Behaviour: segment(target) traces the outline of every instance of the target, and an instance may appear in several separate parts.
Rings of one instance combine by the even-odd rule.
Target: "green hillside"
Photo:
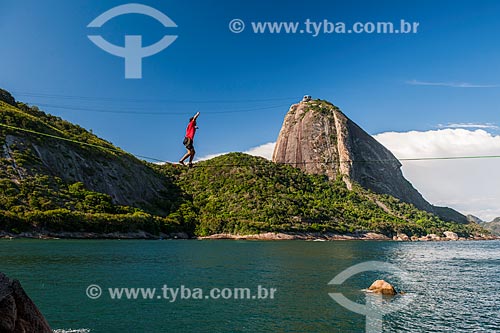
[[[218,233],[233,233],[250,234],[269,231],[292,232],[302,232],[306,231],[348,233],[359,231],[374,231],[389,235],[402,232],[412,235],[439,234],[449,229],[463,235],[481,230],[475,225],[467,225],[444,222],[435,216],[389,196],[378,195],[356,186],[351,192],[341,179],[331,182],[326,176],[310,175],[288,165],[276,164],[264,159],[240,153],[232,153],[198,163],[194,169],[185,169],[169,165],[155,166],[165,174],[175,178],[176,182],[189,197],[197,214],[195,234],[200,235],[208,235]]]
[[[0,103],[0,230],[17,233],[28,231],[83,231],[103,233],[114,232],[129,232],[141,230],[156,234],[176,230],[184,230],[183,226],[178,226],[178,220],[171,220],[168,216],[173,212],[177,213],[183,201],[183,195],[170,179],[156,172],[145,162],[139,160],[81,127],[22,103],[7,103],[4,98]],[[130,188],[137,188],[137,182],[146,182],[150,179],[154,188],[150,188],[153,195],[144,202],[144,193],[136,193]],[[113,169],[115,173],[103,174],[104,169]],[[109,191],[102,190],[103,184],[108,184]],[[131,198],[120,195],[128,192]]]
[[[416,235],[454,231],[464,236],[485,232],[475,224],[466,225],[444,222],[432,214],[419,210],[392,197],[377,195],[357,186],[350,192],[342,180],[330,181],[324,176],[308,175],[296,168],[239,153],[232,153],[199,163],[192,169],[167,164],[157,165],[141,161],[88,131],[63,119],[46,114],[37,108],[16,102],[4,91],[0,91],[0,231],[18,233],[27,231],[48,232],[91,232],[100,233],[145,231],[155,235],[182,231],[192,235],[203,236],[218,233],[231,233],[250,234],[270,231],[291,232],[307,231],[349,233],[360,231],[376,231],[390,236],[398,232]]]

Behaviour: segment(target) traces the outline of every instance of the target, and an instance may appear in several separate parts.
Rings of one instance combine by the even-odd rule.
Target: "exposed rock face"
[[[3,177],[17,183],[32,176],[47,176],[56,182],[60,179],[63,183],[70,184],[81,182],[87,190],[108,194],[115,204],[138,207],[155,214],[167,214],[171,212],[170,202],[180,195],[180,189],[172,180],[138,159],[79,127],[56,117],[50,116],[36,109],[19,107],[10,93],[0,88],[0,111],[2,122],[9,119],[5,125],[9,125],[68,139],[69,141],[36,135],[28,132],[0,127],[0,172]],[[6,102],[16,108],[5,107]],[[88,145],[79,145],[79,140]]]
[[[52,332],[47,322],[44,317],[33,302],[27,295],[21,286],[19,281],[10,279],[2,273],[0,273],[0,332],[11,333],[22,333],[27,332],[48,333]]]
[[[51,139],[37,140],[30,136],[6,135],[3,149],[5,156],[10,163],[15,173],[13,177],[21,179],[28,175],[45,174],[60,177],[67,183],[82,182],[88,190],[109,194],[117,204],[145,207],[159,198],[162,193],[172,192],[176,190],[164,179],[138,160],[129,155],[119,156],[93,149],[88,149],[68,142]],[[35,163],[21,167],[13,157],[16,151],[29,156]]]
[[[384,295],[396,295],[397,293],[394,287],[389,283],[384,280],[377,280],[367,289],[371,292]]]
[[[473,215],[470,214],[466,216],[467,220],[470,222],[480,224],[478,223],[482,223],[485,221],[483,221],[479,218]]]
[[[287,163],[298,167],[311,174],[324,174],[333,180],[340,172],[348,182],[352,165],[350,162],[352,158],[346,142],[347,137],[346,118],[335,107],[315,101],[293,104],[286,116],[273,153],[273,161],[281,163]]]
[[[495,235],[500,235],[500,217],[498,217],[493,220],[494,221],[489,222],[485,222],[481,224],[481,226],[492,232]]]
[[[410,238],[404,233],[397,233],[397,235],[395,236],[393,236],[393,240],[402,241],[410,241]]]
[[[422,241],[440,241],[441,239],[441,237],[435,234],[428,234],[428,235],[420,237],[419,240]]]
[[[456,233],[449,231],[445,231],[444,234],[447,239],[452,240],[458,240],[459,238],[459,237]]]
[[[300,168],[308,173],[327,175],[331,180],[340,175],[350,189],[353,181],[368,189],[381,194],[388,194],[413,205],[418,208],[435,214],[448,221],[467,223],[466,217],[450,208],[432,206],[422,196],[404,177],[401,171],[401,164],[392,153],[347,117],[336,107],[328,102],[317,100],[313,100],[292,105],[284,120],[273,154],[273,162],[290,164]]]

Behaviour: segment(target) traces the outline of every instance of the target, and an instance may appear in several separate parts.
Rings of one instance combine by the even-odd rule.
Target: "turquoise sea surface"
[[[132,240],[0,240],[0,271],[19,281],[57,332],[364,332],[365,316],[347,310],[330,297],[329,293],[341,293],[353,301],[363,305],[368,297],[364,291],[375,280],[384,278],[405,294],[381,300],[381,305],[406,300],[410,305],[383,317],[383,332],[500,332],[500,241],[454,242],[412,242],[343,241],[325,242],[290,241],[174,240],[154,241]],[[354,275],[340,285],[328,285],[335,276],[351,266],[368,261],[379,261],[391,264],[409,274],[397,274],[371,271]],[[120,300],[110,294],[109,288],[151,288],[155,295],[138,293],[137,299],[127,299],[125,292]],[[236,288],[249,288],[249,299],[234,298]],[[175,302],[170,291],[179,289]],[[274,298],[270,297],[270,289],[275,288]]]

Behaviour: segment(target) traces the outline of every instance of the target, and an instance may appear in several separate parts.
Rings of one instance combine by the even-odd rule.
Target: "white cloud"
[[[462,88],[496,88],[500,87],[500,85],[496,84],[475,84],[464,82],[434,82],[426,81],[413,80],[409,81],[406,81],[406,84],[412,85],[427,86],[439,86],[443,87]]]
[[[478,123],[451,123],[446,125],[440,124],[437,126],[440,128],[463,128],[482,129],[499,129],[499,126],[496,125],[491,123],[482,123],[484,124]]]
[[[274,151],[275,143],[276,142],[271,142],[252,148],[245,152],[245,153],[250,155],[263,157],[269,160],[272,160],[272,156]]]
[[[500,168],[500,158],[493,158],[489,159],[475,159],[416,161],[403,161],[403,174],[432,204],[450,206],[466,214],[472,214],[488,221],[500,215],[500,176],[498,172]],[[397,158],[451,157],[462,156],[495,156],[500,155],[500,136],[493,135],[483,130],[472,131],[464,129],[443,129],[423,132],[412,131],[400,133],[392,132],[383,133],[373,136],[380,142],[394,153]]]
[[[275,142],[270,142],[254,147],[253,147],[245,151],[243,151],[243,153],[255,156],[263,157],[271,161],[273,153],[275,144]],[[221,153],[217,153],[204,156],[197,159],[197,161],[201,161],[211,159],[228,153],[230,152],[223,152]]]

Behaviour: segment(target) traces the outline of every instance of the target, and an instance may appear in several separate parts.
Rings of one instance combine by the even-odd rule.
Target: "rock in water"
[[[39,333],[52,332],[47,322],[44,317],[33,302],[27,295],[21,286],[19,280],[12,280],[2,273],[0,273],[0,332],[10,333],[33,332]]]
[[[278,137],[273,155],[273,161],[279,163],[286,163],[297,167],[310,174],[323,174],[334,180],[339,174],[348,187],[352,189],[352,183],[356,182],[363,187],[380,194],[388,194],[421,209],[435,214],[444,220],[463,223],[467,223],[467,219],[461,214],[450,208],[434,206],[427,202],[417,190],[404,177],[400,169],[402,165],[392,153],[341,112],[339,108],[328,102],[320,100],[310,100],[301,102],[292,106],[285,117],[284,122]]]
[[[386,295],[396,295],[397,293],[394,287],[389,283],[384,280],[377,280],[367,289],[370,291],[374,293]]]

